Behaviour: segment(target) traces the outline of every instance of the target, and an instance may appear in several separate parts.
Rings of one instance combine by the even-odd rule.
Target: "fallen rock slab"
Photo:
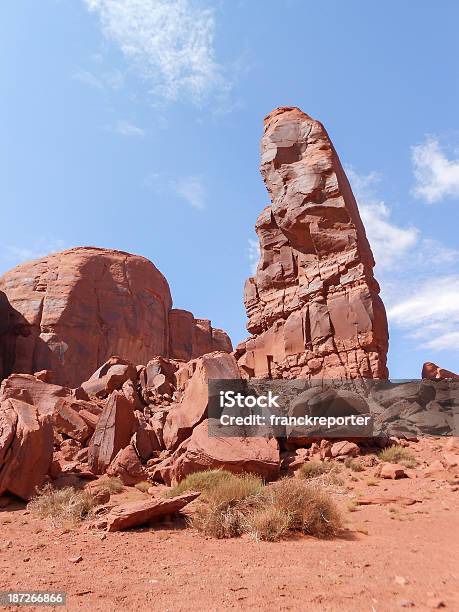
[[[413,498],[405,497],[376,497],[374,498],[358,498],[354,500],[357,505],[382,505],[399,504],[407,506],[413,505],[417,503],[422,503],[421,500]]]
[[[107,531],[113,532],[128,529],[148,523],[153,519],[180,511],[185,506],[196,499],[201,494],[198,492],[190,492],[183,495],[168,499],[164,498],[157,498],[143,502],[136,502],[128,503],[117,506],[110,511],[106,518],[107,524]]]

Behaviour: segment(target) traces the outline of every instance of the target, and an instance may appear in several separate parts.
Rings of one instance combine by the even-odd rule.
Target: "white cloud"
[[[40,239],[26,245],[3,245],[0,250],[0,273],[4,272],[25,261],[37,259],[50,253],[59,251],[67,248],[65,242],[62,240]]]
[[[248,239],[248,250],[250,265],[251,273],[254,274],[256,273],[259,260],[260,256],[260,248],[259,241],[254,239]]]
[[[399,264],[401,258],[418,242],[419,231],[416,227],[402,228],[390,222],[390,211],[383,201],[371,203],[361,203],[359,207],[361,216],[366,229],[367,236],[370,242],[378,268],[383,269],[389,269]]]
[[[373,185],[380,180],[378,174],[374,172],[367,175],[361,175],[351,168],[347,168],[346,171],[354,193],[358,202],[360,214],[373,252],[378,269],[391,269],[394,265],[398,265],[401,257],[405,255],[418,241],[420,231],[414,227],[402,228],[393,223],[390,218],[391,212],[387,205],[382,201],[374,198]]]
[[[180,178],[170,183],[176,193],[195,209],[200,210],[205,209],[206,199],[206,189],[204,185],[202,177],[196,176],[189,176]]]
[[[118,134],[127,137],[142,137],[145,135],[145,131],[141,128],[128,121],[124,120],[118,120],[114,125],[110,125],[106,126],[107,130]]]
[[[405,294],[389,306],[387,312],[390,323],[407,331],[411,337],[419,340],[422,346],[434,350],[443,350],[447,349],[459,351],[459,274],[426,279],[416,286],[405,286]]]
[[[398,328],[410,342],[433,351],[450,349],[459,350],[457,335],[459,331],[459,278],[454,267],[459,257],[459,252],[424,234],[416,227],[400,227],[392,222],[389,207],[374,195],[375,185],[379,180],[379,176],[374,172],[366,176],[360,175],[351,169],[346,169],[359,205],[359,209],[376,261],[376,274],[381,286],[391,328]]]
[[[215,22],[213,10],[201,8],[189,0],[84,0],[89,10],[98,14],[104,35],[118,45],[126,58],[150,85],[155,93],[173,100],[189,96],[193,102],[200,103],[213,94],[219,96],[231,86],[224,76],[222,67],[215,59],[214,42]]]
[[[446,197],[459,197],[459,159],[451,160],[447,158],[438,141],[434,138],[430,138],[423,144],[412,147],[412,160],[416,184],[413,190],[415,197],[424,198],[427,202],[432,203],[439,201]]]

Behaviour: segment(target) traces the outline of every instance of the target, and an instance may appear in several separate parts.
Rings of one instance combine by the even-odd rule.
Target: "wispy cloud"
[[[378,174],[361,175],[351,169],[347,169],[347,173],[359,204],[359,208],[369,241],[375,256],[377,277],[382,289],[382,295],[386,305],[390,325],[397,328],[414,343],[433,351],[450,349],[459,350],[459,344],[453,341],[459,331],[459,277],[456,272],[455,265],[459,258],[459,251],[423,234],[417,226],[401,227],[391,220],[391,211],[388,205],[375,195],[380,178]]]
[[[204,177],[197,175],[191,175],[172,178],[160,173],[152,172],[142,181],[145,187],[161,195],[173,193],[180,199],[196,210],[202,211],[206,207],[207,199],[207,189]]]
[[[215,15],[212,9],[200,7],[190,0],[84,0],[89,10],[97,14],[105,37],[118,45],[127,60],[148,83],[154,93],[171,100],[188,97],[195,103],[200,104],[211,97],[220,96],[232,87],[223,67],[215,58],[214,40],[215,32]]]
[[[177,195],[186,201],[189,205],[198,210],[202,210],[205,208],[207,196],[206,189],[202,177],[198,176],[186,176],[178,179],[171,183]]]
[[[388,317],[391,322],[404,330],[413,338],[418,339],[421,345],[432,350],[443,350],[447,349],[459,351],[459,275],[454,275],[429,278],[417,286],[414,292],[410,287],[405,288],[406,294],[388,308]]]
[[[374,254],[378,269],[390,269],[399,262],[400,258],[418,242],[419,236],[419,230],[413,226],[405,228],[399,226],[391,221],[391,212],[385,202],[375,197],[374,190],[375,184],[379,182],[380,178],[378,174],[374,172],[367,175],[361,175],[351,168],[347,168],[346,170],[359,206],[360,213],[365,226],[367,235]]]
[[[449,160],[442,149],[438,140],[434,138],[429,138],[425,143],[412,147],[412,160],[414,173],[416,181],[413,192],[416,197],[425,199],[428,203],[435,203],[447,197],[459,197],[459,159]]]
[[[59,251],[68,248],[63,240],[55,239],[49,239],[45,238],[36,240],[27,244],[3,244],[0,250],[0,274],[25,261],[33,260],[53,252]]]
[[[119,120],[113,125],[107,125],[106,128],[107,130],[118,134],[127,137],[131,137],[137,138],[145,136],[145,131],[141,128],[130,122],[126,120]]]
[[[100,75],[88,70],[79,69],[74,73],[73,78],[88,86],[101,90],[109,89],[114,90],[118,90],[122,88],[124,83],[124,77],[121,71],[117,69],[102,72]]]

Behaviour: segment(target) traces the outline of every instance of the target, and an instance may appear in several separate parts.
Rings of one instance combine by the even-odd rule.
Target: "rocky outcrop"
[[[3,319],[0,329],[0,352],[5,376],[11,372],[30,373],[45,369],[52,370],[54,382],[75,388],[89,378],[92,373],[113,354],[135,363],[145,363],[156,355],[186,359],[215,350],[231,350],[231,342],[224,332],[212,328],[209,321],[194,318],[191,312],[172,310],[172,301],[167,281],[154,265],[145,258],[119,251],[87,247],[79,247],[23,264],[6,273],[0,280],[1,312],[8,311],[8,320]]]
[[[208,404],[208,380],[213,379],[239,379],[240,375],[235,358],[231,354],[216,352],[199,358],[187,366],[193,368],[193,374],[187,383],[180,403],[170,409],[167,415],[163,430],[163,439],[167,450],[175,450],[182,441],[190,437],[194,427],[207,417],[206,413]]]
[[[260,243],[260,258],[256,274],[246,282],[244,296],[248,319],[247,327],[252,336],[237,348],[238,363],[248,376],[282,378],[302,377],[340,379],[369,378],[387,378],[386,356],[388,345],[388,334],[385,310],[379,295],[379,287],[373,275],[374,260],[350,185],[327,133],[322,124],[296,108],[284,107],[276,110],[266,117],[261,147],[261,172],[272,202],[258,217],[256,228]]]
[[[16,399],[7,399],[0,404],[0,496],[6,492],[13,494],[25,500],[30,499],[43,484],[51,465],[53,449],[53,432],[51,414],[41,414],[36,407]]]
[[[439,379],[459,379],[459,374],[456,374],[448,370],[442,368],[431,362],[424,362],[422,370],[422,379],[428,379],[432,380]]]

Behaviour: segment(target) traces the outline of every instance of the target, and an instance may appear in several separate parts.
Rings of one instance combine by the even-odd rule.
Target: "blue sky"
[[[253,267],[255,219],[269,200],[257,167],[263,116],[279,105],[295,105],[324,123],[349,174],[377,261],[375,274],[381,284],[390,322],[389,366],[392,377],[418,377],[423,361],[431,360],[459,372],[459,134],[458,41],[459,4],[454,0],[402,2],[276,0],[7,0],[0,5],[0,67],[2,72],[0,174],[3,237],[0,249],[0,271],[45,253],[79,245],[96,245],[139,253],[151,259],[168,278],[175,303],[227,330],[235,344],[246,336],[242,295],[243,283]]]

